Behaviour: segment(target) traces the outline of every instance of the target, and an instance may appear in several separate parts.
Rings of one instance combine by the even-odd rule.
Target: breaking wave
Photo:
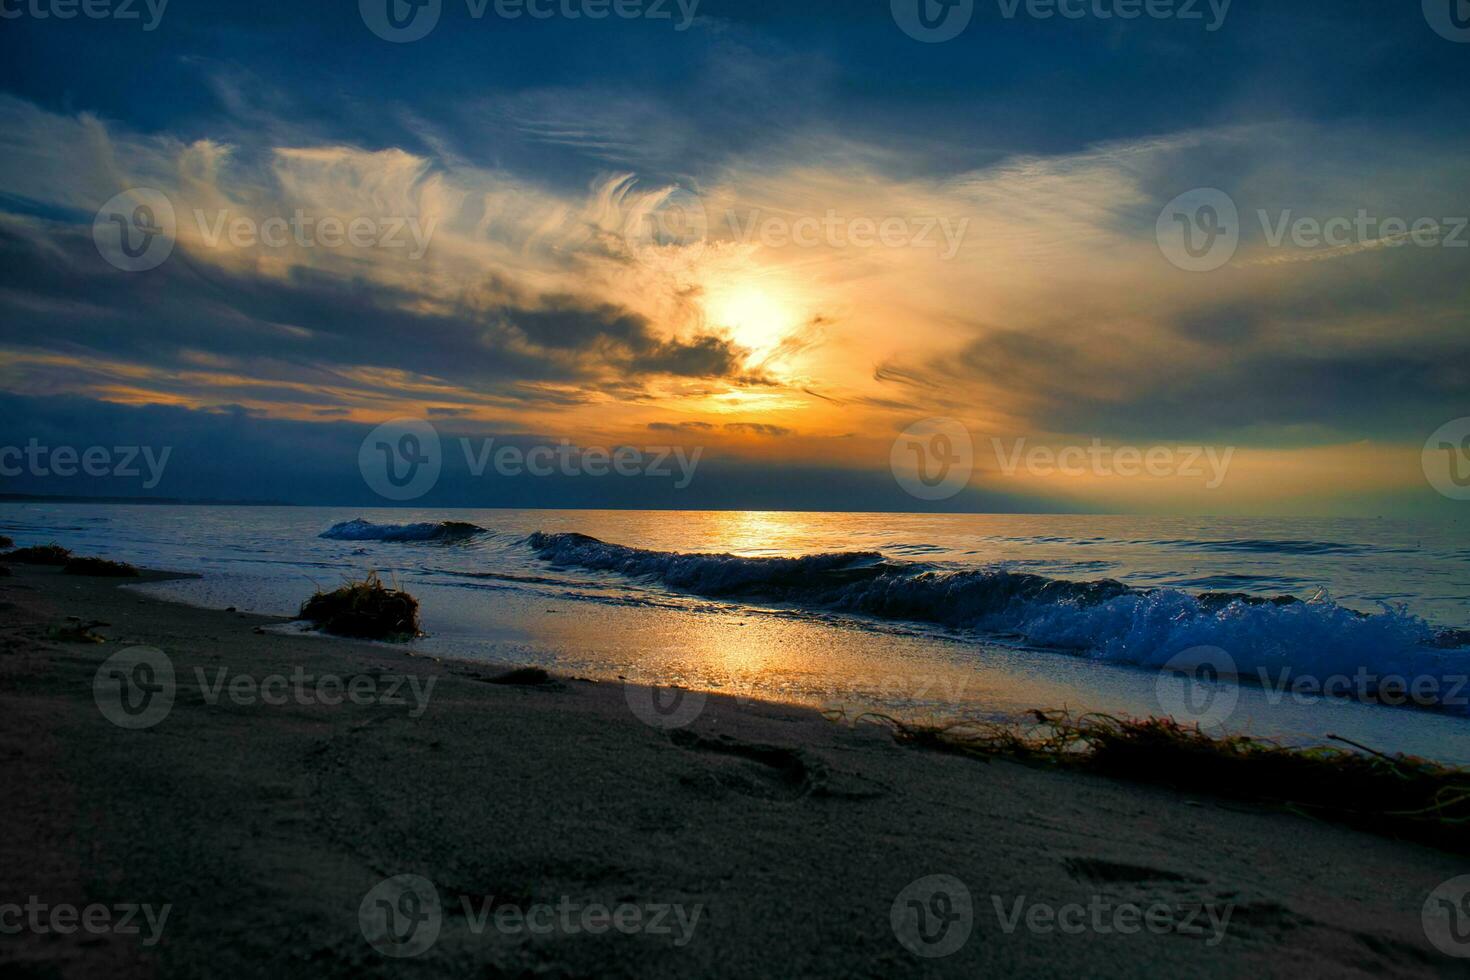
[[[481,534],[490,533],[486,529],[470,523],[458,522],[429,522],[406,524],[375,524],[360,518],[336,524],[318,536],[323,539],[353,541],[418,542],[446,542],[463,541]]]
[[[1279,677],[1281,671],[1322,678],[1366,671],[1376,678],[1436,678],[1442,691],[1460,691],[1470,662],[1470,631],[1440,629],[1398,607],[1367,614],[1341,606],[1322,595],[1307,601],[1291,596],[1262,597],[1236,592],[1190,593],[1174,588],[1137,588],[1113,580],[1069,581],[995,567],[950,572],[920,563],[894,561],[872,551],[769,558],[653,551],[610,544],[579,533],[536,533],[525,542],[539,557],[554,564],[610,572],[655,581],[670,589],[705,597],[767,601],[827,612],[838,612],[997,634],[1107,662],[1159,667],[1184,650],[1207,645],[1227,651],[1246,680]]]

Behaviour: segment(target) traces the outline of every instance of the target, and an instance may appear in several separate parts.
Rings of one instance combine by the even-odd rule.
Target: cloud
[[[581,203],[548,198],[503,175],[474,170],[450,173],[425,158],[397,149],[370,151],[339,145],[275,147],[246,154],[224,143],[139,137],[90,117],[63,118],[12,98],[0,98],[7,155],[0,178],[25,204],[0,215],[0,256],[6,264],[8,289],[0,290],[0,344],[29,362],[24,390],[82,389],[113,373],[196,402],[251,388],[255,407],[291,412],[326,397],[370,405],[409,389],[486,404],[578,404],[616,385],[665,376],[745,382],[744,353],[730,338],[704,332],[689,313],[659,319],[629,303],[640,295],[617,229],[616,203],[594,194]],[[124,274],[102,262],[90,238],[91,213],[117,190],[140,183],[163,190],[178,220],[175,251],[162,266],[141,274]],[[325,236],[328,221],[367,229],[362,242],[333,245]],[[207,387],[175,376],[205,361],[211,370],[189,372]]]
[[[728,431],[743,433],[766,437],[777,438],[791,435],[793,430],[781,426],[763,423],[741,422],[727,423],[722,427]]]
[[[366,484],[359,468],[359,450],[373,425],[360,422],[263,418],[249,414],[203,412],[175,406],[110,404],[72,397],[26,398],[0,393],[0,448],[25,447],[33,440],[41,448],[148,447],[154,458],[167,458],[159,483],[145,492],[142,463],[138,477],[40,474],[29,469],[4,484],[5,493],[261,501],[346,507],[383,507],[386,502]],[[414,507],[777,509],[788,507],[864,511],[908,509],[913,503],[888,474],[850,466],[798,465],[723,456],[713,447],[703,452],[689,486],[676,490],[674,479],[576,476],[476,475],[451,438],[451,422],[436,425],[446,443],[441,477],[427,496],[413,502]],[[993,491],[976,490],[944,505],[950,509],[1031,510],[1048,505]],[[496,444],[525,441],[545,445],[543,437],[511,436]],[[475,432],[480,437],[511,429]]]
[[[647,424],[648,430],[666,432],[700,432],[713,430],[715,426],[709,423],[694,421],[683,421],[678,423],[662,422],[652,422]]]
[[[1460,137],[1420,145],[1406,155],[1380,133],[1356,126],[1317,127],[1301,121],[1194,131],[1161,139],[1111,143],[1066,156],[1017,160],[971,174],[955,184],[985,208],[972,230],[982,262],[956,263],[913,291],[930,299],[929,316],[943,325],[949,343],[914,343],[879,360],[872,379],[928,414],[959,417],[979,430],[1007,434],[1219,438],[1262,446],[1383,438],[1415,444],[1456,411],[1468,378],[1457,368],[1470,352],[1470,282],[1462,275],[1464,251],[1443,247],[1391,246],[1379,236],[1339,248],[1303,248],[1271,240],[1282,220],[1373,217],[1436,221],[1464,210],[1448,191],[1467,151]],[[1186,273],[1167,263],[1155,239],[1155,222],[1167,202],[1194,185],[1227,189],[1240,213],[1240,246],[1234,260],[1214,273]]]
[[[728,432],[751,457],[806,454],[882,467],[894,432],[923,417],[955,417],[982,434],[1221,438],[1262,447],[1421,439],[1463,401],[1470,301],[1460,251],[1363,243],[1325,251],[1272,246],[1257,214],[1328,217],[1358,212],[1442,220],[1454,214],[1464,140],[1417,141],[1412,154],[1380,124],[1236,124],[936,166],[924,155],[812,128],[762,141],[763,153],[695,153],[699,174],[659,174],[659,161],[683,157],[676,111],[623,96],[576,108],[550,92],[467,104],[465,111],[513,123],[523,140],[615,167],[575,186],[542,175],[514,154],[481,153],[426,121],[401,145],[353,146],[309,118],[253,131],[241,121],[287,111],[290,102],[257,106],[184,135],[153,134],[0,96],[0,266],[0,389],[35,396],[82,394],[121,404],[236,410],[284,419],[360,421],[406,414],[616,439],[638,431]],[[175,254],[149,273],[125,274],[103,263],[89,236],[94,210],[117,190],[140,183],[166,192],[180,220]],[[1238,257],[1215,273],[1189,274],[1168,263],[1154,235],[1163,204],[1195,186],[1224,187],[1240,207]],[[371,240],[335,247],[293,237],[278,247],[234,240],[228,229],[298,216],[385,229],[396,224],[402,248]],[[709,225],[693,242],[652,247],[632,234],[677,196],[696,197]],[[840,238],[767,241],[749,228],[835,222]],[[854,229],[896,223],[909,237],[897,245],[864,243]],[[655,131],[645,155],[619,126],[640,117]],[[537,123],[538,105],[563,106]]]

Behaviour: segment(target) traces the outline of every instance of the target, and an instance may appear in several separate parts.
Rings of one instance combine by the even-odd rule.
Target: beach
[[[1434,948],[1422,914],[1428,897],[1464,865],[1451,854],[1270,810],[1090,775],[963,758],[900,746],[879,726],[838,724],[805,707],[691,693],[683,704],[665,692],[567,676],[511,676],[488,664],[410,655],[412,648],[261,631],[279,619],[168,603],[106,581],[17,564],[0,583],[0,722],[7,766],[0,899],[42,925],[4,938],[0,962],[32,976],[468,976],[1136,976],[1148,970],[1199,976],[1460,975],[1463,965]],[[171,705],[120,715],[105,694],[109,658],[141,647],[162,652],[175,679]],[[103,642],[74,642],[60,631],[81,626]],[[97,928],[49,912],[66,906]]]

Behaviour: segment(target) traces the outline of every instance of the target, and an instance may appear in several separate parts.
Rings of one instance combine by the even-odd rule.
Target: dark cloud
[[[939,385],[933,380],[911,369],[902,368],[893,364],[883,364],[874,369],[874,380],[881,382],[894,382],[921,388],[935,388]]]
[[[658,337],[646,318],[607,303],[587,303],[569,295],[530,296],[501,279],[488,276],[459,307],[440,313],[420,312],[418,298],[394,286],[297,267],[285,280],[229,271],[178,248],[160,268],[128,274],[104,264],[83,229],[54,222],[0,221],[0,346],[86,357],[94,364],[47,381],[48,367],[31,372],[26,390],[122,382],[109,375],[108,361],[144,364],[158,372],[156,379],[126,382],[203,400],[214,397],[337,407],[344,397],[402,399],[405,382],[455,386],[477,402],[505,407],[529,404],[575,405],[618,385],[629,400],[640,398],[640,378],[721,379],[739,385],[740,350],[721,337],[703,336],[685,340]],[[210,370],[242,380],[217,382],[207,389],[169,374]]]
[[[25,447],[32,438],[43,447],[147,446],[158,456],[169,450],[161,483],[145,491],[139,479],[22,474],[0,478],[0,493],[263,501],[354,508],[393,506],[368,488],[359,468],[359,448],[373,426],[343,421],[300,422],[227,413],[209,413],[168,406],[126,406],[70,397],[28,398],[0,393],[0,448]],[[915,511],[1043,512],[1064,509],[1050,501],[973,488],[950,501],[930,506],[905,494],[888,472],[886,458],[826,466],[721,458],[713,448],[702,453],[689,486],[677,490],[672,479],[570,476],[474,476],[467,464],[452,423],[436,425],[443,445],[443,473],[433,490],[410,505],[416,508],[461,507]],[[495,436],[499,445],[555,445],[557,435],[498,434],[487,431],[464,434],[475,440]],[[323,526],[355,514],[323,518]]]
[[[741,359],[739,349],[723,338],[704,336],[687,343],[674,341],[655,343],[650,349],[635,354],[629,366],[637,373],[670,375],[697,378],[735,378]]]
[[[863,395],[844,395],[824,394],[809,387],[801,389],[806,394],[835,405],[860,405],[894,411],[920,411],[921,407],[917,402]]]
[[[776,438],[791,435],[793,430],[777,425],[762,423],[741,422],[725,423],[724,428],[729,431],[740,432],[756,435]]]
[[[1179,363],[1176,353],[1151,351],[1146,340],[1113,340],[1105,357],[1095,347],[1052,332],[995,331],[928,366],[939,388],[958,397],[980,395],[988,404],[1022,410],[1028,422],[1040,431],[1134,438],[1209,439],[1272,446],[1302,438],[1322,442],[1347,442],[1369,439],[1418,441],[1449,419],[1463,415],[1470,370],[1470,316],[1462,316],[1463,330],[1402,345],[1390,336],[1354,345],[1306,344],[1296,347],[1274,343],[1247,345],[1225,343],[1220,319],[1204,340],[1224,348],[1204,366]],[[1257,312],[1250,330],[1287,332],[1283,322]],[[1181,330],[1198,323],[1197,319],[1185,319]]]

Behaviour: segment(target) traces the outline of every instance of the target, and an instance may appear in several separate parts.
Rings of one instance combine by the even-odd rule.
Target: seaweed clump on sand
[[[67,624],[51,628],[48,632],[49,638],[60,642],[99,644],[107,642],[105,637],[93,632],[94,628],[109,626],[107,622],[99,621],[83,622],[79,617],[67,617]]]
[[[302,605],[299,618],[311,621],[320,630],[337,635],[358,638],[406,640],[419,635],[418,600],[405,592],[386,587],[375,573],[370,573],[364,580],[347,583],[332,592],[317,592]]]
[[[47,545],[27,547],[7,552],[0,556],[0,560],[11,563],[47,566],[64,566],[72,558],[69,550],[53,543]]]
[[[1215,737],[1170,718],[1131,719],[1099,714],[1076,716],[1064,711],[1034,711],[1031,724],[968,722],[934,726],[913,725],[880,714],[862,716],[889,726],[900,743],[983,759],[1003,757],[1031,764],[1051,765],[1257,803],[1455,852],[1470,853],[1470,771],[1402,754],[1390,756],[1335,736],[1330,737],[1346,746],[1290,747],[1271,740],[1239,735]]]
[[[138,577],[139,570],[131,564],[92,557],[74,557],[67,561],[63,568],[65,574],[101,577]]]

